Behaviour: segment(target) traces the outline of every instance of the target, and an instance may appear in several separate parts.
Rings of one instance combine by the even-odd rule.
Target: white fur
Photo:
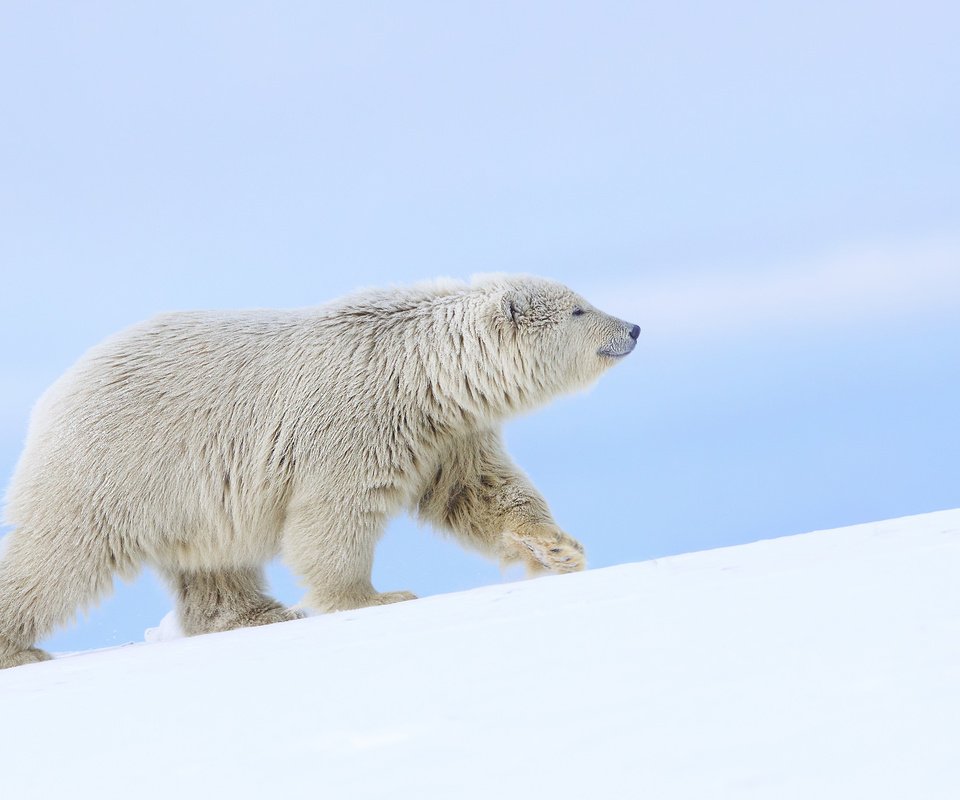
[[[262,564],[280,553],[308,588],[307,604],[324,611],[410,599],[410,592],[377,593],[369,582],[374,549],[389,517],[407,509],[455,534],[466,544],[505,561],[522,560],[532,568],[566,571],[584,567],[582,548],[555,525],[545,502],[503,451],[498,429],[505,418],[587,385],[615,360],[598,351],[630,351],[630,325],[598,312],[564,286],[533,277],[488,276],[466,284],[449,281],[403,289],[369,290],[317,308],[291,311],[198,312],[165,314],[115,335],[87,352],[38,402],[8,495],[7,518],[14,527],[0,571],[0,668],[46,657],[30,645],[110,590],[115,573],[129,579],[146,563],[160,570],[176,593],[181,626],[189,634],[294,618],[263,592]]]

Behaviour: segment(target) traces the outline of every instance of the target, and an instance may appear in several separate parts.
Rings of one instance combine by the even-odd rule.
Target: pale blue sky
[[[593,567],[960,505],[960,101],[960,16],[949,3],[625,3],[595,2],[499,3],[98,3],[7,2],[0,6],[0,368],[0,478],[8,480],[21,445],[31,403],[83,350],[119,327],[169,309],[310,305],[359,286],[489,271],[525,271],[563,280],[612,313],[642,324],[640,348],[589,392],[508,425],[510,450],[548,497],[561,524],[585,542]],[[400,519],[381,546],[374,578],[379,587],[431,594],[502,580],[497,568]],[[149,577],[123,589],[79,626],[49,640],[54,649],[102,646],[139,638],[170,606],[165,592]],[[299,596],[287,572],[273,570],[277,593],[290,602]]]

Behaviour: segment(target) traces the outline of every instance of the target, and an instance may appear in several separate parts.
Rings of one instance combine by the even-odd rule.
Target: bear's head
[[[505,365],[504,376],[526,395],[524,405],[537,405],[557,395],[585,388],[590,385],[608,368],[633,351],[640,331],[638,326],[602,312],[564,285],[545,279],[527,276],[496,275],[475,277],[473,285],[484,299],[484,312],[497,343],[501,363]]]

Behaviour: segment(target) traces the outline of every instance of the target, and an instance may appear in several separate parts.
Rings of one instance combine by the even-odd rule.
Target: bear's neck
[[[432,424],[468,428],[495,424],[540,405],[515,364],[510,364],[503,356],[504,344],[500,339],[501,333],[484,324],[482,319],[465,301],[461,303],[445,303],[433,309],[431,314],[418,317],[406,341],[416,342],[417,346],[408,352],[404,369],[417,406]]]

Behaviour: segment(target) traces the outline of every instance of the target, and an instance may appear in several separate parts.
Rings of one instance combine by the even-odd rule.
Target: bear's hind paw
[[[52,657],[45,651],[38,648],[31,647],[13,653],[0,655],[0,669],[2,669],[50,660]]]
[[[243,627],[265,625],[296,620],[301,619],[306,617],[306,613],[300,609],[292,608],[286,608],[278,605],[248,613],[246,620],[242,624]]]

